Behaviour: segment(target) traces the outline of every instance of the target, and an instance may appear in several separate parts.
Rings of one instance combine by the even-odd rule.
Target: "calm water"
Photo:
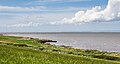
[[[89,49],[100,50],[105,51],[116,52],[120,52],[120,33],[63,33],[59,34],[55,33],[57,34],[51,33],[53,34],[9,34],[11,35],[18,36],[22,36],[33,37],[43,39],[50,39],[58,41],[57,43],[51,43],[53,44],[60,45],[64,45],[71,46],[75,48],[85,49]]]

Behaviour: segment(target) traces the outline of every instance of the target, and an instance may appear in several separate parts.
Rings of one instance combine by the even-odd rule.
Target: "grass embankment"
[[[19,37],[11,36],[0,36],[0,43],[1,41],[0,48],[0,64],[120,64],[120,57],[119,53],[114,53],[102,52],[95,50],[89,50],[75,49],[63,46],[57,46],[44,43],[40,43],[42,42],[42,40],[30,38]]]

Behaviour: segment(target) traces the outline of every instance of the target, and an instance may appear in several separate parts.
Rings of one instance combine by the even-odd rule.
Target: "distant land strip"
[[[110,34],[115,33],[116,34],[120,34],[120,32],[0,32],[0,34]]]

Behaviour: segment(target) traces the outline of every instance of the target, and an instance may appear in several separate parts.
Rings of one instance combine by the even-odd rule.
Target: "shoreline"
[[[14,46],[17,47],[28,48],[38,51],[48,52],[51,53],[63,54],[75,56],[79,56],[82,57],[80,56],[85,57],[94,58],[108,60],[116,61],[120,61],[120,53],[118,52],[108,52],[96,50],[92,50],[78,49],[72,48],[71,46],[67,46],[63,45],[61,46],[53,45],[49,43],[45,42],[45,40],[39,40],[41,39],[28,37],[13,36],[2,36],[4,35],[0,36],[0,42],[1,40],[0,45]],[[47,39],[46,41],[48,41]],[[42,42],[44,41],[44,43]]]
[[[84,48],[84,47],[78,47],[78,46],[74,46],[74,45],[62,44],[60,43],[61,42],[53,38],[51,38],[51,40],[56,40],[56,41],[50,43],[48,42],[49,44],[56,45],[56,46],[61,46],[64,45],[64,46],[69,46],[73,48],[76,48],[76,49],[85,49],[85,50],[99,50],[99,51],[105,51],[105,52],[120,52],[119,50],[117,51],[113,49],[113,50],[110,50],[110,49],[98,49],[98,48],[90,48],[88,47],[88,48]],[[41,39],[41,38],[46,40],[47,39],[48,41],[50,38],[45,38],[43,37],[43,38],[42,37],[38,37],[38,36],[30,36],[30,34],[27,35],[24,35],[24,34],[18,34],[18,35],[17,34],[10,35],[10,34],[5,34],[7,36],[8,35],[8,36],[21,36],[21,37],[26,37],[26,36],[31,38],[37,38],[37,39]],[[84,34],[86,34],[85,32]],[[89,34],[91,34],[90,32]],[[99,33],[97,33],[99,35]],[[43,36],[44,34],[42,34]],[[57,43],[58,41],[59,43]],[[100,34],[102,34],[100,33]],[[81,33],[80,33],[81,34]],[[83,33],[82,34],[83,34]],[[93,33],[94,34],[94,33]],[[96,34],[96,33],[95,33]],[[117,34],[117,33],[116,33]],[[36,34],[37,35],[37,34]],[[52,34],[51,34],[52,35]],[[55,35],[55,34],[54,35]],[[109,35],[109,34],[108,34]]]
[[[79,49],[86,50],[95,50],[103,52],[107,52],[116,53],[120,53],[120,52],[116,51],[112,52],[114,51],[106,51],[94,49],[86,49],[78,48],[71,46],[65,45],[61,45],[51,44],[54,43],[58,42],[57,41],[49,39],[43,39],[31,37],[21,36],[13,36],[16,37],[21,37],[29,39],[27,40],[32,39],[36,39],[44,41],[40,43],[45,43],[49,45],[59,46],[67,48]],[[9,36],[11,35],[1,34],[0,35],[5,36],[3,35],[7,36]],[[50,43],[50,42],[51,42],[51,43]]]

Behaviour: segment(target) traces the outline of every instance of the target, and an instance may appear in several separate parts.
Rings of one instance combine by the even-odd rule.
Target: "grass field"
[[[43,40],[33,39],[27,39],[23,37],[7,36],[0,36],[0,64],[120,64],[120,54],[118,53],[103,52],[95,50],[89,50],[77,49],[66,47],[52,45],[44,43],[39,43]]]

